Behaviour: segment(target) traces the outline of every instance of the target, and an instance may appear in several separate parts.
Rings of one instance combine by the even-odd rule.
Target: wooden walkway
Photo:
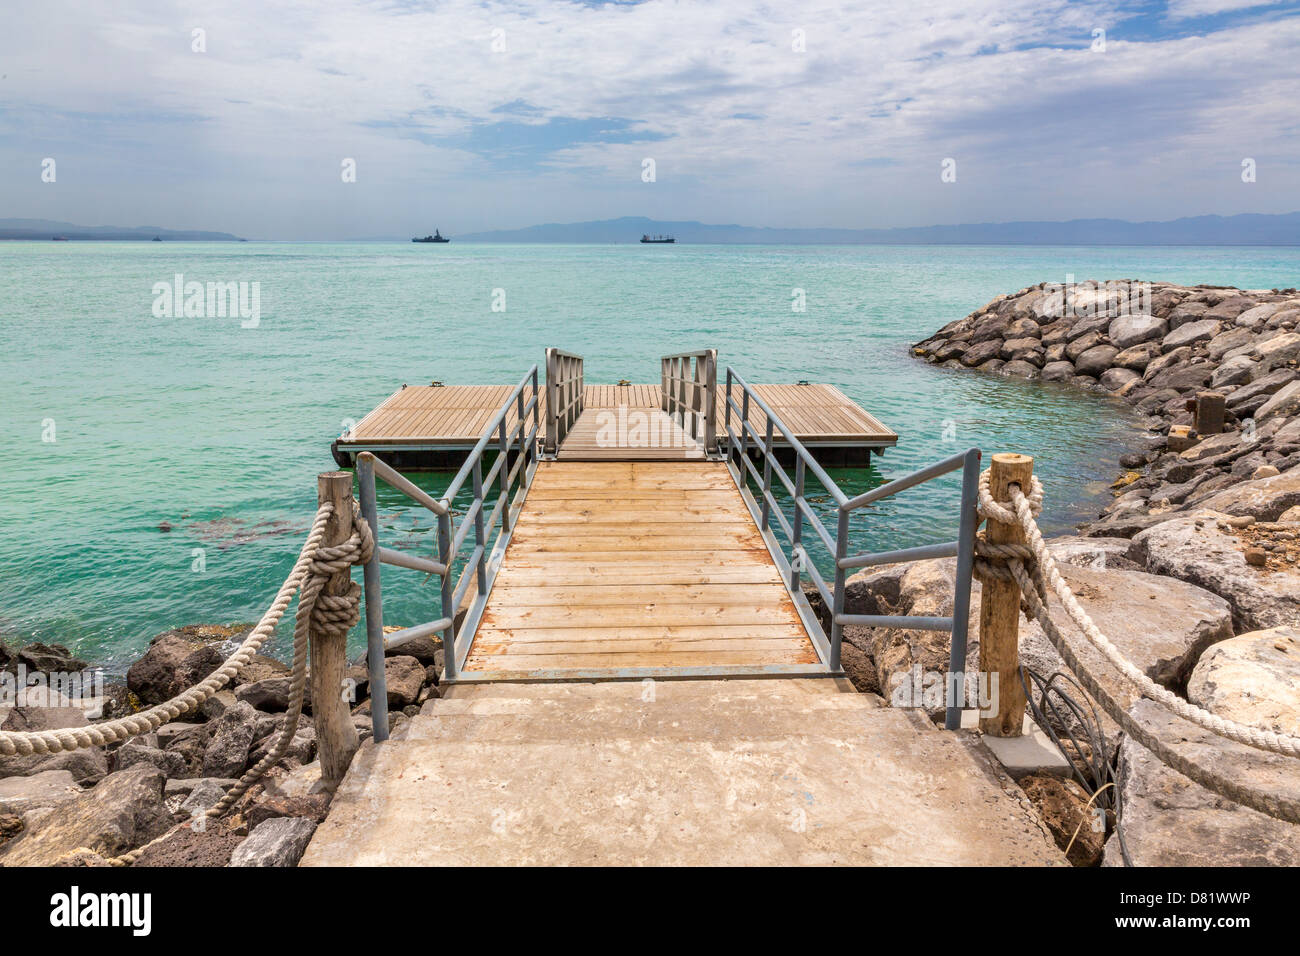
[[[701,461],[560,462],[540,462],[468,655],[464,672],[611,669],[657,667],[810,665],[819,659],[754,521],[724,463]]]
[[[691,460],[702,460],[705,456],[703,444],[693,438],[669,415],[656,407],[588,407],[573,425],[558,451],[558,459],[562,461]]]

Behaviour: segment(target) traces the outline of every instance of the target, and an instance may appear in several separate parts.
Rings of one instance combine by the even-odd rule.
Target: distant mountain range
[[[106,226],[82,226],[65,222],[34,219],[0,219],[0,239],[21,240],[52,240],[55,236],[72,240],[109,240],[148,241],[158,237],[165,241],[243,241],[238,237],[227,233],[186,230],[170,230],[152,226],[132,227]]]
[[[537,225],[521,229],[473,233],[453,237],[462,242],[626,243],[639,241],[642,234],[672,234],[681,243],[735,243],[790,244],[813,243],[877,244],[1022,244],[1045,245],[1300,245],[1300,212],[1279,215],[1253,214],[1190,217],[1164,222],[1132,222],[1115,219],[1083,219],[1060,222],[1034,221],[872,229],[781,228],[705,224],[695,221],[664,221],[635,216],[578,223]]]
[[[669,221],[632,217],[563,224],[542,224],[514,230],[498,230],[450,236],[456,242],[545,243],[637,243],[643,234],[670,234],[683,244],[805,244],[822,243],[867,244],[1145,245],[1235,245],[1300,246],[1300,212],[1272,215],[1197,216],[1162,222],[1133,222],[1115,219],[1080,219],[1061,222],[1031,221],[869,229],[784,228],[705,224],[697,221]],[[151,240],[156,236],[166,241],[246,241],[227,233],[151,227],[81,226],[66,222],[26,219],[0,219],[0,239],[49,240],[56,236],[73,240]],[[409,237],[395,236],[353,241],[409,241]]]

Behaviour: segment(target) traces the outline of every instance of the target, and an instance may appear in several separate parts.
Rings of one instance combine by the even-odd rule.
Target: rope
[[[1263,751],[1300,757],[1300,739],[1228,720],[1183,700],[1142,673],[1103,634],[1080,605],[1061,575],[1033,517],[1041,511],[1042,485],[1035,477],[1027,497],[1016,483],[1008,485],[1009,503],[995,502],[991,496],[989,471],[983,472],[979,484],[979,513],[990,520],[1018,524],[1024,531],[1028,545],[995,545],[982,540],[976,546],[982,560],[977,563],[977,572],[993,577],[1016,580],[1028,612],[1039,624],[1086,691],[1129,736],[1170,767],[1196,783],[1252,809],[1289,822],[1300,823],[1300,801],[1258,791],[1198,765],[1160,741],[1152,732],[1138,723],[1084,667],[1048,612],[1047,597],[1050,585],[1074,623],[1097,650],[1144,695],[1184,719],[1215,734]]]
[[[220,818],[286,753],[297,731],[305,698],[309,635],[345,636],[359,619],[361,587],[351,580],[342,596],[321,593],[332,577],[370,559],[374,548],[373,532],[353,500],[350,537],[340,545],[322,546],[321,541],[335,506],[329,501],[320,506],[298,557],[268,610],[235,652],[209,677],[168,701],[134,715],[86,727],[34,732],[0,732],[0,753],[6,756],[55,753],[117,742],[155,730],[163,724],[193,710],[230,682],[246,665],[275,630],[295,592],[300,593],[295,622],[289,705],[278,739],[261,761],[247,771],[220,801],[204,813],[204,818]],[[115,866],[130,866],[148,848],[194,822],[186,821],[146,844],[107,862]]]

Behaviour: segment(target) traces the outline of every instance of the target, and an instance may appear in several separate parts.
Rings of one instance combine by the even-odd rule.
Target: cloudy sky
[[[336,238],[411,234],[437,226],[450,233],[632,215],[750,225],[864,227],[1105,216],[1133,219],[1300,210],[1300,4],[1235,0],[1176,0],[1135,3],[1046,0],[826,0],[822,2],[574,2],[567,0],[305,2],[128,0],[100,5],[43,0],[6,6],[0,31],[0,217],[48,218],[82,223],[216,229],[256,238]],[[56,159],[56,182],[41,182],[43,159]],[[956,182],[941,182],[944,159],[955,159]],[[1256,163],[1256,182],[1241,181],[1245,158]],[[355,160],[356,182],[343,182],[344,160]],[[654,159],[655,182],[642,182],[644,160]]]

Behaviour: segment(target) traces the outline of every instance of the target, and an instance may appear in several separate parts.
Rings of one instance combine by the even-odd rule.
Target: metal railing
[[[554,348],[547,348],[545,354],[547,399],[546,404],[547,410],[544,453],[549,457],[555,456],[566,435],[583,410],[583,360],[581,356]]]
[[[951,633],[949,675],[964,675],[976,528],[980,451],[974,447],[850,499],[753,388],[729,367],[726,373],[725,439],[728,465],[742,493],[746,496],[793,595],[799,600],[805,572],[829,611],[831,624],[829,636],[815,615],[804,615],[830,670],[839,671],[844,625],[943,631]],[[958,469],[962,474],[958,535],[955,541],[874,553],[849,554],[849,519],[854,511]],[[957,560],[952,615],[945,617],[846,614],[846,577],[850,571],[872,566],[956,556]],[[833,499],[837,512],[837,529],[832,535],[809,502],[805,483],[809,472]],[[809,556],[803,542],[805,522],[835,560],[833,581],[828,583]],[[778,430],[795,454],[795,474],[792,480],[773,452],[773,440]],[[958,729],[961,719],[961,703],[950,698],[945,717],[946,729]],[[771,489],[774,474],[790,496],[792,514],[788,517]],[[750,404],[756,404],[767,420],[762,436],[749,420]],[[774,522],[789,542],[788,558],[772,532]],[[755,502],[747,489],[747,477],[759,485],[761,502]],[[732,429],[732,411],[740,418],[738,430]],[[733,396],[733,380],[740,389],[740,403]],[[762,461],[761,471],[751,458],[751,452]]]
[[[375,534],[376,547],[364,570],[364,585],[371,712],[376,742],[388,737],[387,696],[383,662],[386,650],[418,638],[440,634],[444,655],[444,675],[451,681],[459,675],[509,539],[515,517],[535,473],[540,429],[538,368],[535,364],[496,412],[441,498],[437,500],[369,452],[362,452],[356,460],[361,512]],[[437,516],[438,559],[434,560],[380,546],[377,513],[376,476]],[[441,578],[439,618],[384,635],[380,564],[423,571]],[[452,504],[467,482],[471,482],[473,499],[456,521]],[[454,572],[459,554],[472,535],[473,548],[456,578]],[[475,595],[459,625],[456,617],[472,586]],[[485,474],[482,460],[489,449],[497,456]],[[490,513],[484,513],[490,498],[496,499]],[[514,425],[508,425],[511,410],[515,412]]]
[[[662,357],[661,362],[661,408],[697,442],[701,442],[707,455],[715,456],[718,450],[716,433],[717,349],[704,349]]]

